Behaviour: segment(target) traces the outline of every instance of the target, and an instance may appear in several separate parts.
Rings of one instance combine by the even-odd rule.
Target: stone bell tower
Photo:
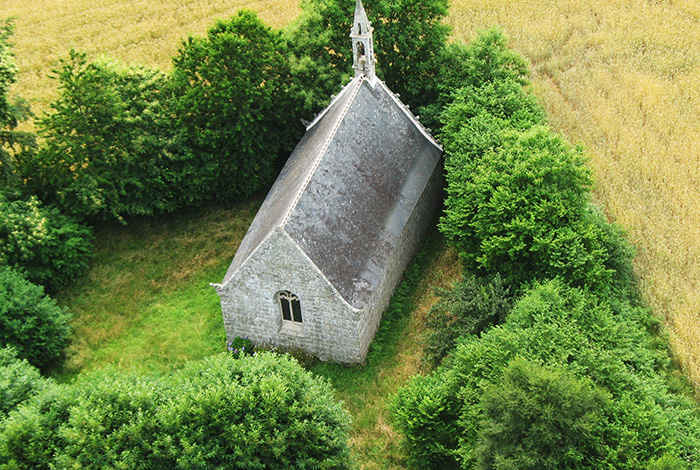
[[[356,0],[356,7],[354,17],[354,22],[352,27],[350,36],[352,40],[353,52],[353,66],[356,77],[364,75],[371,79],[375,77],[375,62],[373,46],[373,29],[368,19],[361,0]]]

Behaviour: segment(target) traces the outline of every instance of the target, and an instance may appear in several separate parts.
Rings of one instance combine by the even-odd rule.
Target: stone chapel
[[[214,284],[221,300],[224,324],[228,339],[247,337],[256,344],[266,343],[282,348],[299,348],[323,360],[356,363],[364,360],[385,308],[407,265],[416,251],[440,200],[442,176],[441,147],[395,94],[376,76],[371,25],[360,0],[356,0],[356,6],[351,34],[355,76],[310,124],[275,182],[241,243],[221,284]]]

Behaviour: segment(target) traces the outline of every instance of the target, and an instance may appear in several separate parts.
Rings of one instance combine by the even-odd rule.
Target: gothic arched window
[[[299,298],[295,295],[288,291],[282,291],[278,293],[278,298],[282,314],[283,321],[288,321],[296,323],[302,323],[302,318]]]

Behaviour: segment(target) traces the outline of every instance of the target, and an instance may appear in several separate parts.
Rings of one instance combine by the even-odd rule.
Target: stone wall
[[[224,323],[229,341],[237,336],[248,337],[254,344],[272,344],[283,349],[300,348],[324,360],[343,362],[359,362],[364,358],[358,338],[358,327],[361,312],[348,305],[288,235],[278,228],[259,247],[245,262],[226,285],[217,289],[221,299]],[[299,297],[302,314],[302,325],[283,321],[277,295],[282,290],[290,291]]]
[[[417,251],[429,228],[432,218],[442,199],[442,189],[444,185],[442,173],[443,166],[440,161],[435,167],[434,171],[404,229],[386,267],[383,278],[368,305],[360,321],[359,330],[360,341],[363,350],[362,357],[364,359],[378,327],[383,313],[387,306],[394,291],[401,280],[405,269]]]

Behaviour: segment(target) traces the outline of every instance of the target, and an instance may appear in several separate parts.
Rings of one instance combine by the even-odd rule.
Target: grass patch
[[[364,365],[358,366],[347,366],[330,363],[318,363],[311,366],[310,370],[329,379],[353,417],[351,444],[354,457],[364,470],[405,468],[405,456],[402,450],[400,437],[391,426],[388,407],[389,401],[400,387],[404,385],[409,378],[422,370],[423,343],[426,314],[437,299],[433,294],[434,287],[449,287],[461,276],[461,268],[456,251],[447,247],[443,238],[434,227],[426,238],[420,250],[404,273],[404,279],[396,290],[384,315]]]
[[[74,314],[72,339],[63,369],[57,373],[59,378],[68,378],[81,371],[94,369],[110,364],[150,371],[165,371],[181,365],[188,360],[198,359],[225,349],[225,338],[218,295],[208,283],[220,281],[261,202],[260,198],[228,208],[213,207],[182,212],[168,217],[131,220],[127,226],[107,225],[96,228],[97,254],[92,267],[84,278],[58,296],[58,301]]]

